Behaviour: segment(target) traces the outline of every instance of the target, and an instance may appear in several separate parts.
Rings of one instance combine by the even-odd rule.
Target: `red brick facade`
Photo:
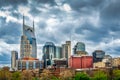
[[[71,56],[69,61],[70,67],[71,68],[76,69],[89,68],[93,68],[93,57],[91,56]]]

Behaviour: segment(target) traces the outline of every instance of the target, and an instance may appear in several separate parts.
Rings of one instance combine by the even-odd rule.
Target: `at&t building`
[[[18,59],[16,63],[17,63],[17,69],[20,70],[24,70],[28,69],[26,70],[31,69],[39,69],[40,67],[40,62],[38,58],[37,60],[37,48],[35,35],[34,22],[33,20],[33,27],[28,26],[24,24],[25,22],[24,21],[24,17],[23,15],[23,35],[21,37],[20,52],[20,59]]]

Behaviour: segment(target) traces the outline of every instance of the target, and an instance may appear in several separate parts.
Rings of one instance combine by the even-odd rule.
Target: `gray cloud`
[[[13,22],[6,23],[6,19],[4,18],[0,18],[1,22],[2,27],[1,25],[0,30],[0,38],[3,39],[9,44],[19,43],[18,40],[19,42],[19,38],[21,34],[21,28],[20,24]]]
[[[77,41],[81,41],[85,42],[88,47],[88,53],[90,53],[96,49],[102,49],[106,51],[104,52],[108,52],[113,55],[115,54],[119,55],[120,48],[119,50],[120,46],[113,46],[114,45],[110,43],[112,43],[112,36],[116,42],[116,44],[120,44],[118,40],[120,39],[119,33],[120,35],[120,23],[119,25],[120,18],[119,20],[120,14],[120,10],[119,12],[120,4],[119,6],[120,1],[116,0],[63,0],[59,1],[55,0],[35,0],[37,1],[32,0],[26,1],[28,0],[8,0],[10,1],[4,0],[0,0],[0,11],[5,12],[2,14],[0,13],[0,38],[7,44],[19,44],[20,40],[22,25],[21,20],[22,22],[22,16],[23,12],[25,12],[26,18],[26,23],[30,23],[31,25],[31,21],[34,17],[35,21],[35,26],[37,41],[38,44],[43,44],[48,41],[52,41],[56,44],[60,44],[66,41],[66,40],[70,40],[70,39],[72,35],[72,41],[74,41],[74,45]],[[18,7],[23,7],[23,10],[24,11],[19,12],[18,13],[19,9]],[[9,20],[11,21],[6,21],[9,16],[13,17]],[[3,62],[5,60],[1,58],[5,57],[4,55],[0,57]],[[28,11],[24,10],[24,6],[28,8]],[[12,19],[14,18],[18,20],[16,22]],[[6,14],[8,14],[5,16],[1,16],[1,15]],[[68,8],[69,6],[70,10],[66,11]],[[68,7],[64,6],[67,3]],[[112,46],[112,50],[110,50],[111,47],[108,46]],[[2,53],[0,54],[4,54],[6,53]],[[40,50],[40,49],[41,48],[37,49]]]
[[[2,7],[9,6],[13,6],[15,8],[19,5],[23,4],[24,5],[28,3],[28,1],[26,0],[0,0],[0,6]]]

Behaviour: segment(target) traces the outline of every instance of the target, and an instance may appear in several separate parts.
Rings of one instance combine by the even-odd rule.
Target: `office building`
[[[56,46],[55,49],[55,56],[56,54],[55,58],[58,59],[62,58],[62,47],[58,46]]]
[[[44,46],[43,47],[43,55],[44,63],[44,67],[47,67],[55,63],[53,62],[55,61],[53,61],[56,56],[55,51],[55,47],[54,43],[50,42],[46,42]]]
[[[116,68],[120,67],[120,57],[116,57],[118,58],[113,58],[112,61],[112,66],[114,67],[118,67]]]
[[[102,60],[103,61],[95,62],[94,63],[94,68],[101,68],[112,67],[112,57],[109,55],[105,55]]]
[[[93,57],[93,62],[101,62],[103,59],[105,55],[105,52],[101,50],[96,50],[92,53]]]
[[[66,41],[66,44],[68,52],[68,58],[70,58],[71,54],[71,41]]]
[[[69,61],[70,68],[77,69],[82,69],[89,68],[93,68],[93,57],[91,56],[86,56],[88,55],[84,56],[74,56],[76,55],[72,56],[71,57]]]
[[[70,58],[71,54],[71,41],[66,41],[66,43],[64,44],[62,44],[62,58],[66,59]]]
[[[34,20],[33,23],[33,27],[31,27],[25,24],[24,19],[24,15],[23,17],[23,33],[21,37],[20,52],[20,59],[17,60],[16,63],[17,70],[24,70],[35,69],[39,69],[40,68],[40,64],[41,64],[39,60],[38,58],[37,60],[37,47],[35,35]]]
[[[33,27],[31,27],[25,24],[24,19],[24,15],[23,17],[23,35],[21,37],[20,52],[20,55],[21,59],[24,58],[28,57],[37,58],[37,48],[35,34],[34,21],[33,22]]]
[[[38,59],[32,58],[23,58],[22,60],[18,59],[20,60],[17,60],[17,69],[20,70],[27,70],[40,69],[41,67],[40,66],[42,65],[42,61],[41,63]]]
[[[85,50],[85,44],[81,42],[77,42],[77,43],[73,49],[74,55],[83,56],[83,55],[87,55],[87,52]]]
[[[62,59],[66,59],[67,61],[67,65],[69,68],[69,64],[68,64],[70,56],[71,56],[71,41],[66,41],[66,43],[64,44],[62,44]]]
[[[63,67],[67,67],[67,60],[65,59],[56,59],[55,61],[54,59],[54,64],[55,64],[57,68]]]
[[[18,60],[18,52],[16,51],[11,51],[11,68],[14,70],[16,70],[16,60]]]

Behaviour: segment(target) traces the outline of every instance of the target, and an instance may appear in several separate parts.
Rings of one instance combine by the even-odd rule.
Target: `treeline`
[[[47,69],[45,69],[38,75],[40,76],[34,75],[33,74],[33,73],[27,70],[22,71],[22,72],[20,71],[10,72],[7,70],[1,69],[0,72],[0,80],[120,80],[120,70],[116,69],[117,70],[100,70],[85,72],[87,71],[82,72],[78,72],[74,73],[74,72],[70,70],[66,70],[62,72],[59,73],[59,76],[55,77],[57,76],[53,75],[51,71]]]

